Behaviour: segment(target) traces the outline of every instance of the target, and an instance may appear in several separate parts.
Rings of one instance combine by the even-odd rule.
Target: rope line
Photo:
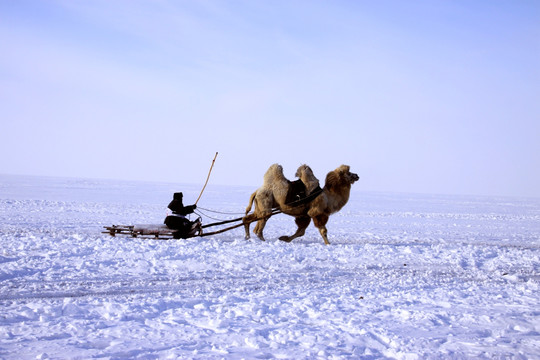
[[[209,209],[198,206],[197,209],[200,209],[209,212],[221,214],[228,215],[245,215],[245,213],[241,212],[223,212]]]
[[[199,210],[199,208],[196,208],[198,209],[194,211],[197,215],[206,217],[207,218],[214,220],[221,221],[228,220],[230,219],[223,219],[210,216]],[[243,212],[242,214],[244,215]]]

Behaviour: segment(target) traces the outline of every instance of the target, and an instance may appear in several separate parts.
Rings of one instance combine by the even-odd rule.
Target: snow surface
[[[528,199],[371,193],[361,192],[361,181],[355,184],[349,204],[328,222],[330,246],[326,246],[312,225],[305,236],[290,243],[279,242],[278,236],[295,232],[294,219],[280,214],[269,220],[265,233],[267,241],[245,240],[242,228],[205,238],[163,241],[113,237],[101,233],[103,225],[121,224],[162,223],[173,191],[183,191],[186,203],[197,198],[200,187],[184,185],[28,177],[1,175],[0,180],[0,359],[44,359],[48,358],[163,359],[190,358],[213,359],[379,359],[500,358],[529,359],[540,358],[540,199]],[[247,204],[252,188],[208,186],[198,206],[231,214],[207,213],[216,219],[237,218]],[[217,221],[203,217],[204,224]]]

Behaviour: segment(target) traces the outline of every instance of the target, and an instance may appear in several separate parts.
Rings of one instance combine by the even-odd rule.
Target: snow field
[[[304,237],[287,244],[276,240],[280,235],[294,233],[294,219],[281,214],[270,219],[265,230],[266,242],[243,239],[243,228],[206,238],[172,241],[132,239],[101,234],[102,226],[116,224],[161,223],[173,191],[183,191],[186,202],[197,197],[198,187],[157,184],[0,176],[0,358],[13,359],[60,358],[97,358],[174,359],[178,358],[229,359],[279,358],[288,359],[347,359],[500,358],[529,359],[540,358],[540,256],[540,202],[536,199],[515,199],[387,194],[353,192],[349,204],[328,223],[330,246],[326,246],[312,225]],[[199,206],[224,212],[242,212],[253,188],[208,187]],[[203,217],[203,224],[216,221]],[[211,214],[223,219],[228,215]]]

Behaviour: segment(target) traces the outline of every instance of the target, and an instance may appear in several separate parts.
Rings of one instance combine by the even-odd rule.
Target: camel
[[[250,202],[255,201],[255,211],[251,214],[247,215],[243,218],[246,232],[246,238],[249,238],[249,223],[262,217],[265,219],[259,221],[254,231],[263,241],[264,239],[262,233],[267,220],[271,216],[272,208],[277,208],[286,214],[294,217],[298,228],[292,236],[281,236],[279,240],[289,242],[298,237],[303,236],[312,219],[319,231],[326,245],[330,245],[326,225],[330,215],[342,209],[349,200],[351,185],[360,179],[357,174],[351,173],[349,165],[342,165],[333,171],[329,172],[326,177],[325,185],[321,193],[308,203],[297,206],[292,206],[283,202],[283,194],[287,192],[288,184],[282,173],[277,172],[265,177],[263,186],[254,193]],[[249,212],[251,206],[246,210]]]
[[[282,166],[278,164],[272,164],[265,174],[263,180],[263,185],[252,194],[246,211],[246,215],[243,219],[246,233],[246,239],[250,239],[250,233],[249,229],[251,222],[257,221],[254,232],[260,239],[264,241],[263,230],[274,209],[278,208],[293,211],[305,207],[303,204],[304,200],[315,194],[319,190],[320,192],[319,181],[314,175],[310,167],[304,164],[297,169],[295,176],[299,178],[299,181],[293,182],[289,181],[284,175]],[[255,209],[253,213],[248,215],[251,209],[255,202]]]

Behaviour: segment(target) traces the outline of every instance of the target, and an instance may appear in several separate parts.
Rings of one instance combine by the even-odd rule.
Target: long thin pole
[[[216,152],[215,156],[212,162],[208,175],[205,183],[201,191],[199,196],[196,201],[195,204],[196,205],[201,197],[206,187],[210,177],[211,173],[212,170],[216,159],[218,155],[218,152]]]

